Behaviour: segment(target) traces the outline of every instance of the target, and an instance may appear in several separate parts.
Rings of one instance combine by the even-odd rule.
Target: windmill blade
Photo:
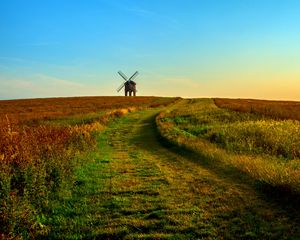
[[[124,83],[117,88],[117,92],[121,91],[121,89],[126,85]]]
[[[137,70],[130,78],[129,81],[133,81],[137,76],[139,73]]]
[[[126,81],[128,81],[128,79],[126,75],[120,71],[118,71],[118,74]]]

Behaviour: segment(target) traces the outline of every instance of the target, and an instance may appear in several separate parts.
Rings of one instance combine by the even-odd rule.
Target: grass
[[[274,101],[264,100],[242,99],[228,99],[217,98],[213,100],[217,107],[229,109],[241,112],[261,114],[262,115],[268,116],[276,120],[283,119],[300,120],[300,102],[290,101]]]
[[[155,122],[155,117],[159,110],[153,109],[148,111],[134,112],[116,120],[106,128],[104,132],[98,136],[97,143],[98,147],[86,157],[77,159],[80,164],[76,170],[76,175],[71,184],[67,184],[70,190],[59,198],[49,203],[51,211],[45,216],[43,224],[50,229],[47,233],[38,237],[40,239],[48,238],[55,239],[237,239],[291,239],[300,236],[300,230],[297,224],[299,216],[291,216],[289,212],[266,200],[240,178],[234,177],[226,172],[216,172],[211,168],[202,164],[205,159],[199,159],[199,155],[192,155],[185,152],[180,148],[165,148],[159,143]]]
[[[103,130],[110,120],[124,115],[129,112],[144,108],[150,108],[156,106],[168,104],[176,99],[169,98],[141,97],[132,98],[115,97],[88,97],[84,98],[66,98],[22,100],[0,101],[0,191],[0,238],[33,238],[37,235],[48,231],[41,222],[49,201],[62,191],[65,179],[74,175],[75,161],[76,156],[92,150],[96,145],[96,135]]]
[[[75,112],[70,115],[52,116],[42,120],[33,113],[27,120],[18,125],[18,121],[12,121],[6,132],[7,147],[1,150],[5,155],[5,164],[1,165],[1,174],[12,173],[1,180],[1,221],[0,238],[7,239],[249,239],[300,239],[300,229],[298,224],[300,220],[299,207],[292,205],[284,206],[255,188],[256,180],[277,186],[276,179],[284,182],[292,178],[290,173],[298,173],[298,160],[270,153],[263,155],[259,152],[248,152],[242,148],[236,152],[221,143],[227,138],[210,137],[209,133],[218,132],[222,124],[273,120],[258,114],[240,113],[218,108],[209,99],[179,100],[173,105],[162,110],[154,107],[167,105],[171,99],[153,99],[149,102],[117,109],[112,104],[110,109],[103,109],[96,112],[88,110],[82,113]],[[24,128],[34,132],[26,138],[15,130]],[[7,158],[7,152],[13,154],[24,147],[23,155]],[[21,168],[14,167],[7,159],[22,163]],[[37,146],[36,151],[29,148],[34,140]],[[297,190],[297,182],[290,182],[293,189]],[[10,147],[15,143],[19,144],[16,149]]]
[[[75,119],[79,120],[86,119],[87,115],[102,112],[113,109],[118,109],[134,107],[140,108],[151,107],[157,107],[162,105],[166,105],[174,101],[174,98],[152,97],[137,97],[133,98],[119,97],[71,97],[67,98],[55,98],[35,99],[13,100],[0,100],[0,125],[7,123],[6,118],[7,117],[12,125],[19,125],[31,123],[31,126],[47,120],[56,120],[57,118],[68,119],[73,123]]]
[[[160,131],[163,136],[170,141],[178,145],[199,153],[217,164],[222,162],[233,166],[257,180],[271,185],[286,188],[293,192],[300,193],[300,174],[299,147],[300,137],[299,133],[300,125],[299,121],[287,120],[274,120],[268,117],[259,114],[241,113],[225,109],[218,108],[211,99],[200,99],[198,100],[185,100],[180,102],[171,109],[161,113],[157,120]]]

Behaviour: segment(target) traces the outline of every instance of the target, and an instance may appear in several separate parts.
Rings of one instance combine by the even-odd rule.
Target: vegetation
[[[8,114],[1,110],[0,147],[0,192],[1,196],[0,239],[237,239],[298,239],[300,235],[300,207],[293,204],[281,204],[255,188],[257,181],[268,186],[282,187],[299,195],[299,148],[297,132],[299,121],[291,120],[280,120],[254,113],[243,113],[217,107],[212,99],[177,100],[173,98],[82,98],[62,99],[63,104],[57,99],[11,101],[11,110],[7,101],[0,102]],[[292,140],[287,137],[287,132]]]
[[[300,121],[300,102],[290,101],[273,101],[263,100],[241,99],[226,99],[218,98],[213,100],[217,106],[221,108],[225,108],[241,112],[261,114],[262,115],[268,116],[274,119],[289,119],[296,120]]]
[[[160,109],[149,109],[151,110],[133,112],[112,122],[97,138],[98,147],[82,158],[76,159],[79,164],[75,170],[75,178],[58,198],[49,202],[50,212],[44,215],[42,224],[49,227],[49,232],[45,235],[39,235],[36,239],[179,239],[296,239],[300,236],[299,219],[299,214],[282,209],[271,201],[267,201],[242,179],[242,175],[233,175],[227,171],[222,172],[203,165],[202,159],[184,152],[181,148],[165,148],[157,139],[155,117]]]
[[[7,117],[11,124],[22,125],[23,123],[27,124],[37,124],[39,120],[46,121],[44,120],[68,119],[67,123],[77,121],[78,124],[85,119],[90,119],[91,117],[98,118],[97,113],[103,114],[106,110],[134,107],[138,108],[149,107],[155,107],[168,104],[174,100],[174,98],[144,97],[129,98],[121,97],[73,97],[69,98],[58,98],[36,99],[12,100],[4,100],[0,101],[0,124],[7,124]]]
[[[49,201],[57,197],[66,179],[73,175],[76,164],[75,157],[95,147],[97,134],[103,131],[109,120],[140,108],[144,108],[168,104],[175,100],[170,98],[163,98],[143,97],[133,98],[115,97],[94,97],[89,98],[42,99],[26,100],[0,101],[1,108],[0,119],[0,205],[1,209],[0,216],[0,238],[14,238],[19,237],[32,238],[38,234],[46,234],[49,229],[42,224],[43,217],[48,208]]]
[[[218,108],[211,99],[198,99],[196,100],[184,100],[175,105],[173,108],[161,113],[157,120],[159,130],[163,137],[176,144],[192,150],[199,153],[217,164],[221,162],[228,164],[251,176],[255,179],[273,186],[287,189],[298,194],[300,193],[300,122],[293,120],[275,120],[265,115],[250,113],[241,113],[225,109]],[[255,107],[253,112],[256,112]]]

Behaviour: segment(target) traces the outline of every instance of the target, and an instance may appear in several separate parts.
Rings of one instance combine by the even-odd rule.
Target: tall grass
[[[1,159],[0,176],[0,192],[1,196],[0,201],[1,206],[0,225],[0,231],[4,236],[13,238],[17,236],[21,236],[25,238],[32,238],[38,234],[44,234],[48,229],[40,223],[40,218],[47,209],[47,203],[60,190],[60,186],[64,179],[72,174],[75,164],[73,160],[76,155],[95,146],[95,142],[94,133],[101,131],[106,127],[101,122],[107,123],[109,118],[119,117],[127,113],[129,109],[121,109],[112,111],[106,114],[100,120],[89,124],[70,126],[55,126],[43,125],[32,127],[26,127],[11,126],[9,121],[6,126],[2,126],[0,132],[0,155]]]
[[[140,107],[144,108],[149,107],[155,107],[163,105],[167,105],[177,99],[174,98],[152,97],[110,97],[82,97],[60,98],[33,99],[17,100],[4,100],[0,101],[0,124],[4,121],[5,123],[5,116],[8,116],[12,124],[18,124],[16,125],[32,123],[30,125],[49,120],[54,120],[58,118],[76,117],[83,117],[87,114],[97,113],[105,111],[109,111],[112,109],[117,109],[135,107]]]
[[[160,114],[157,118],[157,126],[162,136],[173,143],[191,150],[197,153],[214,164],[224,163],[233,166],[257,180],[275,186],[280,186],[300,194],[300,162],[299,158],[300,144],[300,122],[291,120],[274,120],[261,115],[246,113],[241,113],[219,108],[214,104],[213,100],[207,99],[200,99],[196,100],[183,100],[167,111]]]
[[[0,105],[4,106],[0,111],[0,221],[0,239],[31,239],[38,235],[46,235],[50,229],[43,224],[43,217],[45,212],[49,211],[48,202],[57,196],[65,179],[73,175],[73,171],[76,163],[75,159],[77,155],[89,150],[95,146],[95,135],[100,133],[113,118],[120,117],[130,112],[156,104],[161,105],[168,104],[175,100],[170,98],[123,98],[108,98],[85,98],[30,100],[0,101]],[[124,105],[123,109],[118,107]]]
[[[299,122],[288,120],[281,121],[267,120],[259,120],[257,121],[247,121],[221,125],[209,130],[207,133],[203,134],[204,138],[213,142],[226,149],[236,153],[262,154],[266,154],[280,158],[283,160],[300,159],[300,126]]]
[[[274,101],[264,100],[242,99],[231,99],[216,98],[214,101],[217,107],[224,108],[234,110],[240,112],[244,112],[261,114],[276,119],[285,119],[300,120],[300,102],[292,101]]]

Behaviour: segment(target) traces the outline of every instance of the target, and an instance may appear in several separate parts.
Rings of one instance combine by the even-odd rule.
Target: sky
[[[138,70],[140,74],[136,79],[138,95],[147,96],[216,97],[273,99],[284,100],[300,100],[300,0],[294,0],[77,0],[0,0],[0,99],[78,96],[115,96],[125,94],[116,90],[123,81],[117,73],[121,69],[128,77]]]

